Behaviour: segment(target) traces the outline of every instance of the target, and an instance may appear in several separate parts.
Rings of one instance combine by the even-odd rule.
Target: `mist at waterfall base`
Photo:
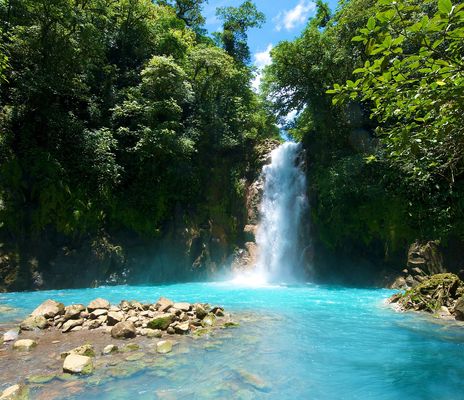
[[[271,152],[271,163],[263,167],[262,176],[264,186],[260,209],[260,218],[256,238],[258,257],[256,265],[252,271],[236,275],[233,282],[251,285],[262,285],[268,283],[295,283],[303,280],[304,276],[302,243],[301,242],[301,229],[302,217],[308,206],[306,191],[306,178],[301,165],[301,144],[288,141]]]

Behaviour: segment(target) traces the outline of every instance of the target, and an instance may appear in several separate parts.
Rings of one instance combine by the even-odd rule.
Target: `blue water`
[[[162,295],[177,301],[206,302],[225,306],[227,311],[250,316],[240,327],[215,338],[193,341],[188,351],[171,354],[162,372],[155,367],[149,367],[125,379],[115,379],[99,385],[89,384],[74,398],[100,399],[239,399],[464,399],[464,327],[437,321],[416,314],[398,313],[385,305],[384,300],[393,292],[386,290],[373,290],[309,285],[252,288],[236,286],[229,283],[193,283],[154,287],[106,287],[95,289],[50,291],[46,292],[0,294],[0,305],[9,305],[20,309],[0,316],[3,321],[22,317],[48,297],[70,304],[74,302],[85,303],[97,297],[103,297],[115,303],[123,299],[134,299],[144,302],[154,302]],[[261,384],[255,385],[243,377],[243,371],[258,378]]]

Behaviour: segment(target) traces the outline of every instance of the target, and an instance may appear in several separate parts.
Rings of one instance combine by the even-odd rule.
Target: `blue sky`
[[[252,55],[252,62],[260,69],[271,62],[269,52],[278,42],[284,40],[290,40],[298,36],[306,25],[310,17],[314,16],[316,7],[314,2],[307,0],[289,0],[283,1],[259,0],[255,0],[256,7],[266,15],[266,22],[261,29],[252,29],[249,33],[249,44]],[[204,8],[203,13],[206,18],[206,27],[210,32],[221,31],[221,21],[216,18],[215,14],[218,7],[231,6],[238,6],[245,0],[209,0],[209,2]],[[338,0],[329,0],[328,2],[331,9],[335,10]],[[253,85],[257,86],[260,83],[258,78]]]

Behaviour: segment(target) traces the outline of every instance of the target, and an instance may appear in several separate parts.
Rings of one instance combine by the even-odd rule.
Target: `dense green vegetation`
[[[277,134],[274,119],[251,89],[252,70],[247,63],[250,58],[245,36],[248,28],[259,25],[263,17],[249,1],[239,7],[220,10],[224,22],[224,32],[219,33],[217,43],[205,35],[201,10],[204,0],[151,1],[147,0],[20,0],[0,0],[0,26],[2,39],[0,49],[0,214],[2,243],[16,254],[20,268],[10,280],[19,282],[11,287],[28,287],[34,267],[33,260],[44,247],[74,246],[87,241],[97,253],[120,252],[122,248],[111,244],[113,234],[122,232],[144,238],[162,237],[173,217],[205,225],[216,218],[224,218],[223,224],[230,226],[233,222],[234,205],[241,202],[241,180],[247,173],[249,155],[256,141]],[[214,196],[209,189],[213,184],[220,186]]]
[[[445,247],[464,238],[463,114],[464,86],[463,73],[464,14],[463,5],[446,0],[418,1],[352,0],[341,2],[337,11],[328,17],[327,6],[319,1],[319,11],[299,38],[291,42],[282,42],[272,52],[273,64],[267,68],[264,83],[265,94],[274,100],[275,109],[282,117],[296,108],[301,113],[289,127],[289,132],[304,142],[309,152],[309,170],[312,199],[313,231],[321,247],[351,258],[394,261],[404,256],[407,245],[416,239],[424,240],[439,239]]]

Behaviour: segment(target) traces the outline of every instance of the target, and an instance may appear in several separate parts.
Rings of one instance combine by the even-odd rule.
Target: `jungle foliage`
[[[207,202],[206,191],[213,166],[228,165],[231,182],[242,177],[246,169],[246,153],[253,142],[277,134],[274,120],[251,88],[252,69],[243,62],[247,57],[227,53],[229,47],[245,49],[246,30],[255,23],[251,20],[229,28],[238,29],[238,35],[232,35],[218,45],[205,35],[201,10],[204,0],[153,1],[149,0],[0,0],[0,170],[0,204],[1,238],[17,246],[19,254],[26,258],[32,242],[60,237],[75,240],[109,231],[130,231],[137,235],[152,237],[162,234],[164,225],[172,218],[175,209],[192,210]],[[240,9],[231,8],[221,12],[226,21],[235,21]],[[222,194],[226,199],[235,195],[232,190]]]

